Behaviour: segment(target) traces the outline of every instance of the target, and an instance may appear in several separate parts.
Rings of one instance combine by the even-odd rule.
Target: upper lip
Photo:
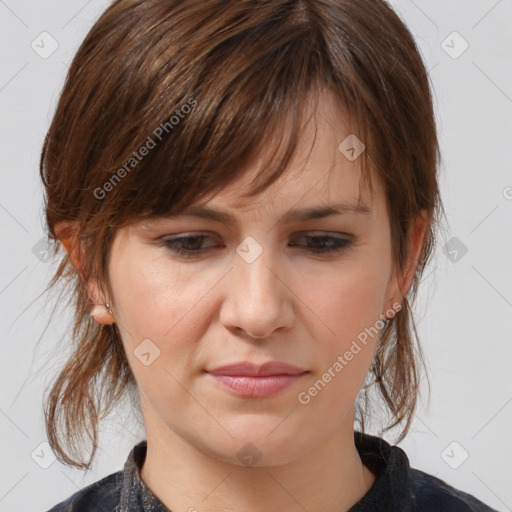
[[[294,365],[278,361],[269,361],[259,365],[246,361],[242,361],[217,367],[211,370],[207,370],[209,374],[220,375],[253,376],[286,375],[296,375],[304,373],[308,371]]]

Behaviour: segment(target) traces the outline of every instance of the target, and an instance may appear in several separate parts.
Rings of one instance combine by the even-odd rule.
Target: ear
[[[395,269],[392,275],[388,288],[387,296],[389,297],[387,305],[387,309],[394,309],[393,305],[397,303],[401,305],[403,297],[408,293],[411,286],[417,266],[419,257],[423,244],[429,219],[426,212],[423,209],[420,214],[415,220],[411,227],[408,242],[408,256],[401,269]]]
[[[78,225],[76,221],[61,221],[55,225],[55,232],[59,240],[65,249],[88,291],[92,309],[91,313],[97,322],[105,325],[113,322],[113,317],[104,305],[109,302],[102,292],[97,279],[93,278],[86,279],[83,272],[82,263],[82,256],[83,252],[77,236],[78,229]]]
[[[74,266],[82,278],[83,276],[81,265],[81,253],[79,245],[77,243],[77,230],[78,225],[76,221],[61,221],[56,224],[54,228],[56,235],[68,254]]]

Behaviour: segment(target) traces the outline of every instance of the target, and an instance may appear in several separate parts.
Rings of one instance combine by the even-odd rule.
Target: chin
[[[209,445],[209,450],[213,456],[228,463],[248,467],[259,467],[284,465],[298,458],[312,446],[308,446],[313,439],[306,437],[299,431],[295,431],[283,425],[289,420],[271,421],[259,421],[257,424],[246,422],[246,426],[240,425],[240,429],[236,432],[229,430],[233,437],[226,440],[224,435],[222,446],[217,443],[213,446]]]

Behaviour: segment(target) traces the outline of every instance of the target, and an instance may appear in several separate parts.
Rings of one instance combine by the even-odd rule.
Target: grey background
[[[443,156],[441,188],[449,220],[447,239],[440,242],[433,264],[427,272],[416,308],[418,331],[427,359],[432,382],[430,405],[421,404],[408,437],[399,444],[408,454],[412,466],[430,473],[474,495],[500,511],[512,510],[512,488],[510,435],[512,420],[512,269],[512,0],[469,1],[465,0],[406,0],[392,2],[415,36],[432,76]],[[47,447],[42,417],[42,395],[65,358],[69,313],[62,307],[43,335],[53,304],[40,295],[56,267],[46,259],[43,245],[42,197],[38,174],[39,153],[69,64],[80,42],[108,3],[104,0],[0,0],[0,147],[1,151],[0,224],[0,327],[1,331],[0,418],[0,511],[44,511],[82,487],[122,468],[130,448],[145,435],[126,409],[103,423],[99,456],[92,470],[85,473],[58,464]],[[59,47],[44,59],[39,53],[51,50],[51,40],[40,33],[48,32]]]

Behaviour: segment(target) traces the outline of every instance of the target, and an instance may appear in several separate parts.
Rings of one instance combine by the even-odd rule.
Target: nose
[[[249,263],[235,254],[232,267],[225,280],[225,296],[220,313],[220,321],[228,329],[238,333],[242,332],[253,338],[268,338],[278,331],[284,331],[292,327],[295,316],[293,305],[293,299],[292,284],[286,274],[271,258],[270,251],[263,250],[262,254],[254,261]]]

